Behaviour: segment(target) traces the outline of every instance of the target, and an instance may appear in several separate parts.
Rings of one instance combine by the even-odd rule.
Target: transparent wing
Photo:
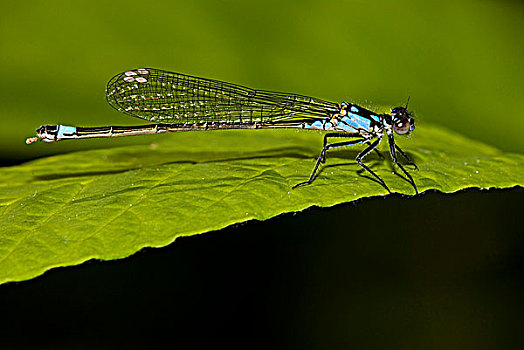
[[[107,83],[106,96],[109,103],[112,107],[119,111],[148,121],[170,123],[204,123],[208,122],[221,123],[242,122],[278,124],[282,125],[287,124],[291,125],[323,119],[338,110],[336,103],[321,100],[310,97],[294,94],[279,93],[253,89],[230,83],[148,68],[130,70],[115,76]]]

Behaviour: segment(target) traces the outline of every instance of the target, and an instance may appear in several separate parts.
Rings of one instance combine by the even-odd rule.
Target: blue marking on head
[[[68,126],[60,125],[59,124],[57,134],[57,138],[62,138],[65,136],[72,136],[76,131],[76,127],[72,126]],[[67,134],[69,135],[64,135]]]
[[[351,113],[352,112],[358,113],[359,111],[359,110],[356,106],[352,106],[350,109]]]

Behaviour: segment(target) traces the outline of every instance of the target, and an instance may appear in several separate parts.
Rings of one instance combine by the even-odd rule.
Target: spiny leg
[[[325,163],[326,159],[325,154],[327,143],[328,138],[352,138],[350,137],[362,138],[362,135],[358,133],[328,133],[324,135],[323,144],[323,151],[324,156],[321,160],[322,163]]]
[[[355,136],[354,134],[347,134],[349,133],[343,134],[338,133],[334,134],[327,134],[324,138],[324,146],[318,158],[312,173],[308,181],[303,182],[296,185],[291,188],[294,189],[299,186],[313,183],[314,178],[319,166],[323,159],[325,160],[325,155],[328,149],[353,145],[365,142],[366,139],[360,138],[359,139],[345,142],[341,142],[327,145],[327,137],[357,137],[362,136],[359,134],[355,134],[359,136]]]
[[[324,136],[324,143],[323,147],[325,148],[327,144],[327,139],[328,137],[335,138],[340,138],[345,137],[343,138],[352,137],[361,137],[363,136],[358,133],[350,133],[352,134],[344,133],[329,133]],[[383,159],[385,158],[379,150],[375,148],[374,150],[377,154],[377,155]],[[325,163],[326,159],[325,154],[324,152],[324,156],[320,162]],[[368,140],[366,143],[367,145],[371,145],[371,144]],[[348,135],[352,135],[353,136],[348,136]]]
[[[388,136],[388,140],[390,151],[391,156],[394,162],[403,172],[408,178],[410,183],[411,183],[414,188],[416,192],[416,194],[418,194],[418,190],[411,175],[410,175],[398,161],[396,155],[395,148],[399,148],[395,145],[393,134],[392,132],[387,132]]]
[[[396,151],[397,149],[401,155],[405,158],[409,165],[413,165],[415,168],[415,170],[419,170],[418,167],[410,158],[399,146],[395,144]]]
[[[380,158],[385,159],[385,156],[376,148],[372,149],[375,151]],[[371,146],[371,142],[366,142],[367,145]]]
[[[378,145],[381,141],[382,137],[380,137],[375,141],[357,156],[356,160],[358,164],[375,177],[383,187],[387,189],[390,194],[391,192],[390,190],[384,181],[374,172],[362,162],[362,159],[376,147],[378,146]]]

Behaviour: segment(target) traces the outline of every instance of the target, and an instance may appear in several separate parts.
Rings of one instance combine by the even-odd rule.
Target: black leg
[[[376,148],[372,149],[375,151],[380,158],[385,159],[385,156]],[[366,142],[366,144],[370,146],[371,144],[371,142]]]
[[[323,147],[323,151],[326,147],[328,138],[362,138],[362,136],[358,133],[328,133],[324,135]],[[324,156],[321,161],[323,164],[326,160],[325,153],[324,151]]]
[[[394,162],[403,172],[408,178],[410,183],[411,183],[414,188],[416,192],[416,194],[418,194],[418,190],[411,175],[408,173],[398,161],[397,159],[395,150],[396,146],[392,132],[388,132],[388,139],[390,151],[391,156]]]
[[[313,182],[316,173],[321,162],[325,162],[325,155],[328,149],[353,145],[364,142],[365,139],[361,138],[355,140],[344,142],[340,142],[332,144],[327,145],[327,137],[358,137],[361,135],[355,136],[355,134],[341,133],[333,133],[331,134],[326,134],[324,138],[324,145],[322,150],[318,158],[312,173],[308,181],[300,183],[292,187],[292,190],[302,185],[310,184]]]
[[[356,160],[361,167],[362,167],[376,178],[383,187],[387,189],[389,193],[391,193],[390,189],[388,187],[382,179],[368,167],[362,162],[362,159],[376,147],[378,146],[378,145],[381,141],[381,137],[375,141],[357,156]]]
[[[419,170],[417,166],[410,158],[399,146],[395,144],[396,151],[397,149],[401,155],[406,159],[409,165],[413,165],[415,168],[415,170]]]

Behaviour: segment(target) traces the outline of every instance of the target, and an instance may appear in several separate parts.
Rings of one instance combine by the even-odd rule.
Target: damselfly
[[[339,104],[297,94],[282,93],[253,89],[225,82],[148,68],[142,68],[121,73],[113,77],[107,84],[106,97],[110,105],[118,111],[155,123],[146,125],[133,126],[81,127],[58,125],[45,125],[36,130],[38,136],[26,139],[27,144],[39,141],[50,142],[70,139],[124,136],[198,130],[293,128],[328,131],[324,136],[323,147],[308,181],[298,184],[293,187],[312,183],[320,164],[325,162],[327,151],[331,149],[360,144],[368,145],[356,158],[357,163],[369,173],[390,192],[385,182],[361,160],[373,150],[383,157],[377,149],[385,133],[389,143],[389,150],[394,163],[401,169],[418,194],[417,188],[412,177],[397,160],[397,151],[412,165],[416,166],[399,146],[395,144],[394,133],[404,135],[414,130],[414,121],[406,107],[394,107],[390,114],[375,113],[360,106],[345,102]],[[350,139],[342,142],[328,143],[329,139]]]

